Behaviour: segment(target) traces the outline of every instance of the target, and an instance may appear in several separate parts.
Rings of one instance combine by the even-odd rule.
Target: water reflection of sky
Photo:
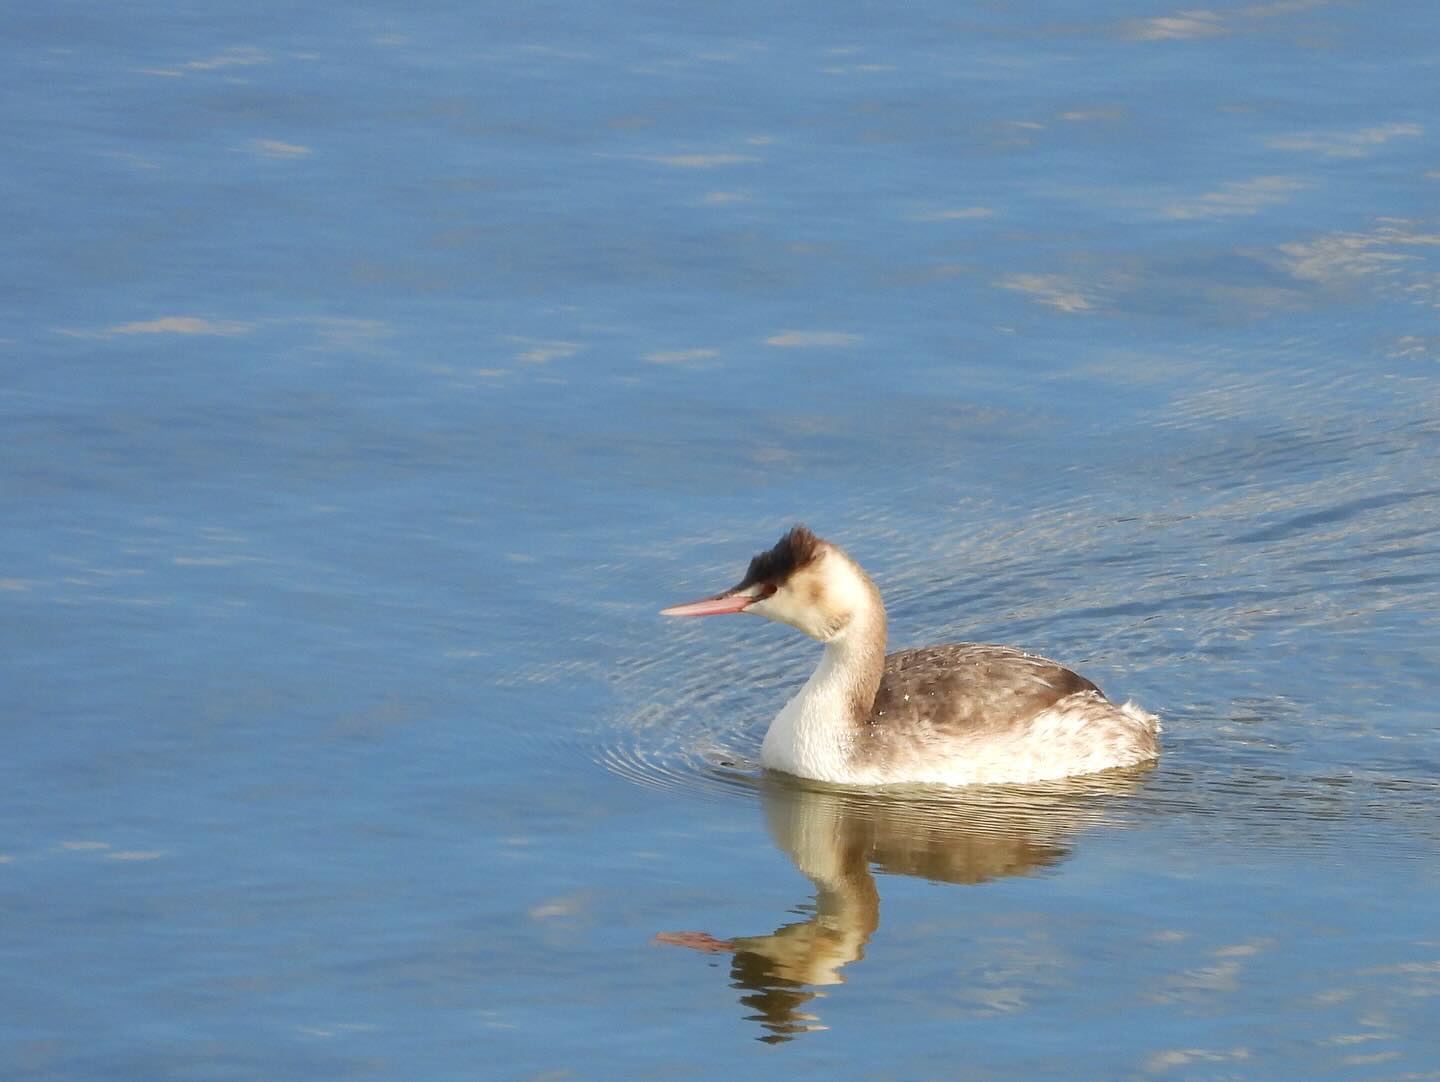
[[[1119,0],[1103,5],[675,9],[573,5],[209,9],[70,4],[16,13],[0,39],[2,420],[0,598],[9,746],[0,763],[5,1072],[27,1077],[593,1077],[705,1075],[1071,1077],[1079,1054],[1106,1077],[1414,1077],[1440,1064],[1424,1010],[1435,994],[1435,556],[1440,164],[1433,127],[1438,15],[1425,5],[1286,2],[1191,8]],[[796,798],[794,823],[841,822],[796,841],[749,771],[766,717],[812,660],[806,644],[749,623],[675,629],[652,619],[660,605],[726,582],[796,517],[847,544],[885,588],[896,646],[963,636],[1017,642],[1061,657],[1166,717],[1166,757],[1131,789],[1085,796],[1041,830],[1006,825],[1000,799],[967,840],[879,805]],[[741,971],[650,940],[676,928],[769,946],[816,943],[825,978]],[[809,1014],[782,1050],[762,1048],[767,1006]],[[926,872],[1026,850],[1005,875]]]

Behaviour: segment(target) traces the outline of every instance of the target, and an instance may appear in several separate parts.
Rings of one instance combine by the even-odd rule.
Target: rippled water
[[[1437,1078],[1440,924],[1437,914],[1440,432],[1439,10],[1422,4],[1298,2],[1200,9],[1118,2],[991,6],[350,5],[341,9],[64,3],[13,14],[0,43],[4,260],[0,576],[7,749],[0,761],[0,1075],[29,1079]],[[1060,659],[1164,718],[1164,756],[1152,770],[1033,788],[868,793],[799,786],[756,769],[764,725],[814,661],[814,645],[760,620],[660,621],[659,607],[734,583],[750,555],[800,519],[847,547],[885,592],[894,648],[955,639],[1010,642]]]

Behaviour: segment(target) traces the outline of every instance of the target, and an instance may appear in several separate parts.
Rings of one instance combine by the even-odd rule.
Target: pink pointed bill
[[[756,596],[744,593],[728,593],[712,597],[674,606],[661,610],[660,615],[683,617],[738,613],[760,598]]]

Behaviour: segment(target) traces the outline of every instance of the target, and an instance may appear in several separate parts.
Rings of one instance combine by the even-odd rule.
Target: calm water
[[[1026,4],[409,5],[379,0],[342,6],[55,3],[10,12],[0,39],[1,265],[0,627],[6,745],[0,769],[0,1076],[29,1079],[1415,1079],[1440,1077],[1440,743],[1440,468],[1440,6],[1308,0],[1195,10],[1152,0]],[[789,786],[753,768],[763,726],[814,660],[814,645],[758,620],[662,622],[656,609],[735,582],[749,556],[799,519],[846,545],[886,591],[895,647],[961,638],[1011,642],[1061,658],[1165,718],[1165,756],[1154,770],[1070,785],[890,798]]]

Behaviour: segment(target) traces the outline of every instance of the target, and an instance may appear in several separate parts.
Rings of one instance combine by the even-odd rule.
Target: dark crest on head
[[[777,586],[786,580],[792,573],[819,558],[823,550],[824,542],[803,525],[796,525],[790,530],[770,549],[755,556],[751,561],[744,578],[735,589],[744,589],[759,583]]]

